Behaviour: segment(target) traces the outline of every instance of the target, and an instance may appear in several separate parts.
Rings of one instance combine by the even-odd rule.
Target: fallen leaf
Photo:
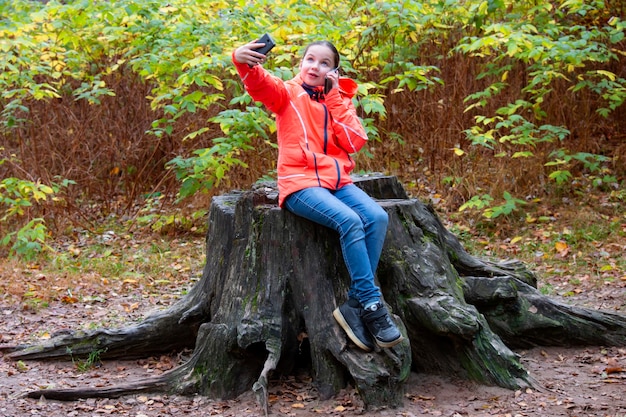
[[[72,304],[78,302],[78,298],[68,295],[64,295],[61,300],[63,303]]]
[[[124,311],[129,313],[138,309],[139,307],[139,303],[137,303],[129,304],[125,303],[121,305],[124,307]]]
[[[569,252],[569,247],[566,242],[560,241],[559,241],[555,243],[555,249],[560,256],[567,256]]]
[[[20,360],[21,361],[16,362],[15,365],[16,369],[20,372],[27,372],[29,368],[28,367],[24,362]]]

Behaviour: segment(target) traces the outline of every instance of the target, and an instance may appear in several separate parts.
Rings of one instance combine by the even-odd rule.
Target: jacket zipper
[[[328,134],[329,112],[327,106],[323,103],[324,111],[324,154],[327,155],[328,138]],[[341,181],[341,173],[338,161],[333,157],[335,164],[337,176],[337,181],[334,189],[338,189]],[[319,181],[319,174],[318,176],[318,183]]]

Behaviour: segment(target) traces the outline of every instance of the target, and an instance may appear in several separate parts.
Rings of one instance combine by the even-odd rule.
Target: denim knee
[[[376,208],[368,211],[367,216],[367,223],[365,224],[365,228],[371,228],[381,232],[380,233],[384,235],[388,225],[389,217],[386,211],[379,206],[376,206]]]
[[[343,217],[338,225],[339,231],[342,235],[342,236],[346,236],[352,233],[365,234],[365,225],[359,215],[353,211],[347,211],[343,213]]]
[[[380,227],[387,228],[389,220],[389,217],[386,211],[380,207],[379,206],[379,210],[376,210],[376,211],[371,219],[373,223]]]

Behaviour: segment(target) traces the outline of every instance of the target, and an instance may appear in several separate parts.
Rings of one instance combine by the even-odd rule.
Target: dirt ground
[[[626,347],[578,347],[574,348],[539,347],[518,352],[524,365],[543,388],[514,391],[431,375],[412,374],[407,384],[403,407],[366,412],[355,389],[348,388],[331,400],[320,400],[307,375],[271,382],[270,415],[308,417],[324,415],[335,416],[490,416],[507,417],[530,416],[626,417]],[[139,417],[264,416],[251,393],[230,401],[212,400],[200,396],[186,397],[158,394],[131,395],[115,399],[89,399],[71,402],[63,402],[24,398],[24,394],[35,389],[114,385],[129,379],[154,375],[172,368],[180,358],[172,355],[131,361],[108,361],[81,372],[81,361],[12,361],[0,353],[0,417],[37,416],[126,416]],[[98,323],[116,324],[116,320],[138,319],[156,304],[154,300],[113,294],[104,301],[71,304],[59,302],[40,309],[25,309],[23,305],[0,297],[0,344],[13,345],[48,337],[56,331],[64,329],[83,329]],[[606,295],[587,291],[583,299],[571,300],[582,305],[593,304],[593,300],[603,300],[602,309],[612,310],[613,306],[606,304]],[[612,294],[616,306],[622,306],[626,293],[624,289],[618,294]]]

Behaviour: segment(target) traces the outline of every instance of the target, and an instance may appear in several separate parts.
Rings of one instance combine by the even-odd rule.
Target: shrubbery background
[[[342,72],[362,83],[357,106],[371,136],[371,145],[357,157],[359,170],[394,173],[415,193],[451,210],[473,211],[484,220],[524,215],[534,200],[581,195],[593,188],[623,201],[626,148],[626,42],[624,38],[626,2],[618,1],[401,1],[302,2],[298,1],[89,1],[43,2],[6,0],[0,6],[0,243],[13,254],[29,254],[42,250],[48,238],[77,226],[96,229],[108,215],[123,217],[130,226],[163,226],[202,216],[211,195],[233,188],[246,188],[261,177],[272,177],[276,159],[273,118],[246,95],[230,61],[233,48],[268,31],[278,43],[265,67],[283,78],[293,77],[303,47],[313,40],[328,39],[337,45],[343,57]],[[156,207],[178,214],[155,218]]]

